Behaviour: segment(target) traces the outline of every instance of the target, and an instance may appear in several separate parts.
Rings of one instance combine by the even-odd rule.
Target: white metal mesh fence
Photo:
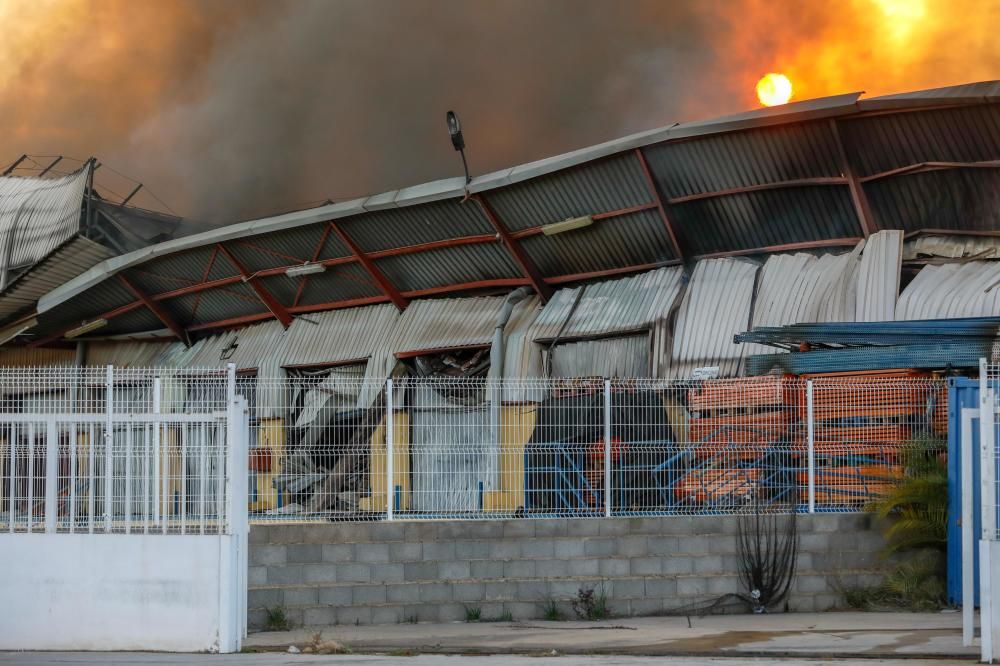
[[[226,371],[210,370],[165,373],[161,370],[106,368],[32,368],[28,369],[0,369],[0,530],[19,531],[207,533],[226,528],[227,427],[236,382]]]
[[[943,379],[892,375],[879,377],[749,378],[696,381],[573,379],[504,381],[428,379],[409,377],[374,383],[346,376],[298,377],[279,382],[244,379],[238,387],[252,402],[249,502],[252,520],[367,520],[391,518],[494,518],[567,516],[580,517],[734,513],[761,499],[782,509],[804,511],[858,511],[904,476],[911,451],[943,455],[947,426],[947,389]]]
[[[1000,363],[980,359],[980,451],[982,503],[982,538],[995,541],[1000,540],[1000,439],[997,435],[998,412],[1000,412]]]

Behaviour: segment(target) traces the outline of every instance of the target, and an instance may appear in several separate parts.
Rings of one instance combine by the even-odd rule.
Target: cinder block
[[[404,573],[404,565],[401,563],[374,563],[371,568],[371,582],[376,583],[389,583],[402,582],[405,580]]]
[[[536,619],[540,611],[538,604],[521,602],[505,602],[503,605],[504,612],[509,612],[514,620]]]
[[[303,535],[303,526],[299,525],[273,525],[268,527],[269,540],[271,544],[277,544],[300,543],[304,542]]]
[[[549,594],[554,599],[572,599],[576,597],[580,589],[586,587],[590,587],[592,583],[576,580],[562,580],[558,581],[551,581],[549,584]]]
[[[589,557],[610,557],[614,555],[616,551],[616,543],[614,539],[608,538],[589,538],[584,541],[584,554]]]
[[[403,611],[401,607],[385,606],[380,607],[373,607],[371,610],[371,620],[372,624],[381,625],[386,625],[397,624],[403,621]]]
[[[704,554],[708,553],[708,545],[709,541],[707,537],[703,536],[693,536],[685,538],[679,539],[677,545],[677,552],[681,553],[696,554]]]
[[[567,575],[567,562],[560,559],[552,559],[548,560],[540,560],[536,561],[536,575],[541,578],[553,578],[562,577]]]
[[[288,587],[283,590],[283,605],[288,606],[315,606],[318,602],[318,592],[319,588],[313,587]]]
[[[532,560],[509,560],[504,563],[504,576],[507,578],[534,578],[536,575],[536,562]]]
[[[612,596],[615,600],[622,599],[626,599],[641,598],[645,596],[645,581],[640,578],[624,578],[612,580],[608,583],[609,587],[608,594]]]
[[[404,578],[407,582],[431,580],[437,580],[438,572],[437,562],[432,562],[421,561],[415,562],[404,563]]]
[[[544,581],[533,580],[535,581],[523,581],[517,583],[517,595],[515,598],[519,601],[540,601],[546,599],[549,595],[549,585]]]
[[[720,554],[734,554],[738,552],[738,546],[736,537],[728,535],[718,535],[709,537],[709,552]]]
[[[533,538],[535,535],[535,520],[511,520],[503,522],[503,538],[508,539]]]
[[[248,543],[250,546],[268,544],[270,536],[269,533],[269,526],[256,524],[250,526],[248,536]]]
[[[254,565],[283,565],[287,563],[287,553],[285,545],[260,545],[249,548],[249,564]]]
[[[508,582],[490,582],[484,583],[484,599],[488,601],[501,601],[514,600],[517,588],[517,584],[513,582]]]
[[[551,539],[535,539],[533,540],[525,540],[521,542],[521,556],[525,558],[550,558],[554,556],[554,545]]]
[[[827,577],[823,576],[807,575],[796,576],[795,583],[795,588],[797,592],[804,593],[817,593],[828,592],[829,590]]]
[[[609,519],[599,519],[599,536],[623,536],[628,534],[628,521],[615,518]]]
[[[695,573],[708,574],[717,574],[723,572],[722,559],[721,555],[703,555],[701,556],[692,558],[693,560]]]
[[[387,562],[390,560],[389,553],[389,543],[369,543],[355,548],[355,554],[357,562]]]
[[[352,625],[371,624],[372,609],[369,607],[363,607],[351,606],[338,608],[336,612],[337,623],[341,625]]]
[[[801,552],[823,553],[830,552],[832,540],[832,535],[829,533],[807,533],[799,535],[799,548]]]
[[[661,559],[662,574],[685,575],[694,572],[694,558],[689,556],[684,556],[676,555],[671,557],[665,557]]]
[[[490,542],[489,558],[496,560],[506,560],[520,557],[520,540],[502,540]]]
[[[570,521],[563,519],[546,519],[542,520],[534,520],[534,537],[566,537],[569,533],[569,527]]]
[[[644,517],[630,519],[629,532],[635,535],[662,535],[665,531],[665,522],[663,518],[649,517]]]
[[[585,537],[600,536],[600,520],[588,518],[581,519],[567,519],[567,536],[576,538]]]
[[[553,541],[554,551],[554,557],[564,559],[575,557],[582,557],[584,554],[584,541],[578,538],[567,538],[565,539],[557,539]]]
[[[471,570],[471,577],[476,579],[483,580],[502,578],[504,574],[504,563],[501,561],[487,560],[478,560],[470,562]]]
[[[814,570],[815,564],[815,556],[810,553],[806,553],[798,552],[796,560],[796,568],[797,572],[809,572]]]
[[[649,598],[666,599],[675,597],[678,593],[678,587],[677,580],[668,578],[648,578],[644,580],[644,590],[645,596]]]
[[[350,563],[348,564],[340,564],[332,565],[336,570],[336,582],[355,582],[366,583],[371,582],[372,568],[366,564]]]
[[[718,595],[733,594],[737,592],[739,587],[739,580],[737,576],[725,576],[717,575],[708,578],[708,585],[707,589],[710,594]]]
[[[438,622],[438,605],[407,605],[403,607],[403,622]]]
[[[438,575],[441,580],[457,580],[470,578],[471,574],[471,569],[469,561],[451,561],[447,562],[438,562]]]
[[[434,521],[413,521],[404,523],[404,540],[408,542],[422,542],[433,541],[437,539],[439,522]]]
[[[269,584],[275,585],[292,584],[299,584],[303,582],[303,565],[287,565],[285,566],[268,566],[266,576]]]
[[[438,622],[462,622],[466,620],[469,608],[478,606],[477,604],[467,605],[459,603],[445,603],[438,605],[437,613],[438,617]]]
[[[277,588],[259,588],[257,589],[248,590],[247,595],[247,603],[249,608],[267,608],[280,606],[283,604],[282,597],[282,590]]]
[[[660,536],[656,537],[647,537],[647,550],[649,555],[654,555],[667,556],[674,555],[679,552],[678,544],[680,540],[676,537],[670,536]]]
[[[247,616],[248,627],[252,630],[260,630],[264,629],[267,621],[267,611],[264,609],[249,609]]]
[[[566,562],[568,575],[573,576],[598,576],[600,569],[600,560],[596,559],[571,559]]]
[[[302,582],[307,583],[323,583],[336,582],[340,579],[339,574],[341,567],[348,566],[359,566],[357,565],[312,564],[303,565],[303,571]],[[349,582],[354,579],[348,579],[343,582]],[[366,573],[367,576],[367,567],[365,567]],[[363,582],[368,582],[367,579]]]
[[[390,603],[418,603],[420,600],[420,584],[403,584],[399,585],[391,585],[387,586],[387,601]]]
[[[352,603],[355,605],[380,604],[386,602],[386,587],[383,585],[355,585],[352,591]]]
[[[353,597],[353,586],[345,585],[347,586],[334,586],[314,588],[318,593],[317,603],[321,605],[340,606],[346,606],[351,604]]]
[[[305,527],[305,541],[312,543],[366,543],[371,541],[370,523],[358,523],[342,522],[323,525],[314,525]]]
[[[490,556],[490,542],[485,541],[460,541],[455,543],[455,555],[457,559],[464,560],[488,559]]]
[[[633,616],[641,616],[655,614],[664,610],[664,601],[661,599],[654,599],[646,598],[644,599],[631,599],[627,601],[629,614]]]
[[[470,602],[481,601],[484,597],[484,583],[461,582],[452,584],[452,598],[457,601],[464,602]]]
[[[600,576],[611,577],[619,577],[628,575],[630,568],[629,560],[624,558],[609,558],[600,560],[599,570]]]
[[[424,583],[419,586],[419,597],[422,602],[427,603],[438,603],[452,600],[452,584],[448,583],[429,583]]]
[[[814,596],[814,610],[818,612],[838,609],[846,605],[840,594],[818,594]]]
[[[248,566],[248,586],[263,585],[267,583],[267,568],[264,566]]]
[[[708,594],[708,590],[707,579],[699,577],[683,577],[676,580],[677,589],[677,595],[682,597],[701,596]]]
[[[661,558],[655,557],[638,557],[629,559],[629,575],[658,575],[662,573],[662,562]]]
[[[303,609],[303,625],[308,627],[313,626],[329,626],[335,624],[337,620],[336,609],[328,606],[324,607]]]
[[[306,564],[323,562],[322,551],[323,546],[320,544],[291,544],[286,547],[286,557],[288,563],[301,563]]]
[[[354,544],[322,544],[322,561],[336,563],[345,562],[345,563],[354,561]]]
[[[389,543],[389,557],[391,562],[401,562],[422,561],[422,544],[418,542],[399,542],[399,543]]]
[[[648,554],[647,539],[645,536],[624,536],[618,540],[617,547],[617,555],[630,558],[635,557],[643,557]]]
[[[446,561],[455,559],[455,547],[454,542],[433,542],[433,543],[423,543],[423,559],[426,561]]]
[[[369,528],[370,539],[374,542],[403,541],[405,532],[405,524],[398,522],[389,522],[385,521],[372,524]]]
[[[502,537],[504,522],[496,520],[486,520],[482,521],[456,521],[439,524],[437,537],[442,540],[464,540],[497,539]]]

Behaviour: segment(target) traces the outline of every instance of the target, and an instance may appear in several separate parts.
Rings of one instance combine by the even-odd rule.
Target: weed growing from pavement
[[[265,623],[265,629],[269,631],[290,631],[291,625],[284,608],[280,606],[275,607],[265,609],[267,616]]]
[[[609,618],[611,615],[611,609],[608,604],[607,594],[603,583],[597,587],[599,588],[579,589],[576,598],[572,600],[572,607],[578,618],[588,620],[600,620]]]

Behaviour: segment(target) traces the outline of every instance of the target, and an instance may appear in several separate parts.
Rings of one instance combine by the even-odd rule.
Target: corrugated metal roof
[[[924,267],[903,291],[899,299],[896,310],[896,319],[903,320],[992,316],[1000,315],[1000,262],[974,261],[963,264],[928,265]]]
[[[401,314],[392,343],[393,350],[399,352],[411,352],[423,350],[488,344],[492,341],[497,315],[504,301],[505,296],[468,298],[416,300]]]
[[[29,266],[40,260],[63,243],[78,231],[84,190],[89,174],[89,164],[80,170],[64,177],[51,179],[16,177],[0,177],[0,276],[8,270]]]
[[[169,341],[157,342],[145,341],[147,342],[115,340],[116,341],[94,341],[87,343],[86,354],[86,365],[98,366],[107,365],[113,365],[121,367],[153,367],[166,365],[165,360],[175,344]],[[217,361],[213,366],[219,366]]]
[[[872,235],[866,240],[858,269],[855,313],[853,317],[853,321],[889,321],[895,319],[895,307],[899,292],[901,262],[902,258],[903,231],[882,231]]]
[[[851,253],[815,255],[802,253],[783,255],[775,255],[768,258],[761,271],[757,295],[754,304],[752,326],[780,326],[795,323],[825,321],[828,314],[834,314],[832,320],[840,321],[846,318],[846,313],[829,313],[827,307],[831,297],[845,273],[851,271],[855,263]],[[748,353],[763,353],[752,351]]]
[[[873,110],[882,110],[896,108],[910,108],[921,105],[932,106],[951,103],[966,103],[989,102],[1000,100],[1000,81],[994,80],[895,94],[860,99],[858,103],[859,108],[864,111]]]
[[[74,235],[59,247],[38,262],[31,268],[19,276],[0,292],[0,321],[22,312],[33,310],[36,302],[41,296],[80,274],[99,262],[113,256],[113,251],[80,236]]]
[[[700,261],[696,265],[679,311],[673,342],[673,350],[669,372],[672,377],[687,378],[696,367],[718,366],[722,376],[733,376],[739,374],[745,352],[744,346],[733,343],[734,334],[745,331],[750,321],[751,307],[756,279],[760,264],[748,260],[726,258]]]
[[[880,227],[902,229],[908,233],[929,229],[994,232],[1000,229],[1000,207],[997,203],[997,193],[1000,189],[1000,169],[988,169],[977,168],[926,171],[870,182],[865,185],[868,200],[874,217]],[[995,151],[1000,160],[1000,142]]]

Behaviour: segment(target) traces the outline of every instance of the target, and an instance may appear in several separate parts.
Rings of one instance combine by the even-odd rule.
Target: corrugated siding
[[[392,343],[394,351],[405,352],[487,344],[491,343],[498,311],[502,306],[505,296],[452,299],[433,299],[413,301],[400,317]]]
[[[902,292],[896,310],[896,318],[902,320],[995,316],[1000,315],[1000,262],[975,261],[963,264],[949,264],[924,267]]]
[[[687,378],[696,367],[719,366],[722,376],[733,376],[739,374],[745,353],[742,345],[737,345],[732,341],[735,334],[746,330],[750,322],[751,305],[759,264],[745,260],[725,258],[700,261],[695,268],[679,311],[669,372],[672,377]]]
[[[1000,228],[1000,207],[997,196],[1000,186],[1000,169],[969,168],[932,171],[905,175],[866,183],[864,187],[875,219],[880,227],[901,229],[908,232],[930,229],[943,229],[961,231],[995,231]]]
[[[651,377],[650,334],[646,334],[558,344],[551,352],[552,377],[589,377],[626,378]]]
[[[0,368],[5,367],[59,366],[70,366],[75,365],[75,350],[69,349],[56,349],[21,347],[5,347],[0,350]]]
[[[939,235],[922,235],[906,241],[904,247],[903,260],[911,260],[923,257],[963,258],[975,256],[984,259],[1000,259],[1000,237],[955,236]]]
[[[173,349],[174,343],[166,341],[157,342],[147,341],[123,341],[94,341],[87,344],[86,355],[86,365],[100,366],[105,365],[113,365],[121,367],[133,367],[137,368],[154,367],[163,365]]]
[[[903,231],[882,231],[870,236],[865,243],[858,271],[856,306],[854,316],[854,321],[889,321],[895,319],[895,307],[899,292],[903,239]]]
[[[15,177],[0,177],[0,272],[7,269],[30,265],[40,260],[78,231],[84,190],[89,172],[88,167],[62,178],[50,179]]]
[[[494,233],[494,230],[474,200],[463,203],[459,198],[421,205],[373,212],[339,221],[338,226],[365,252],[369,252],[418,244],[447,239]]]

